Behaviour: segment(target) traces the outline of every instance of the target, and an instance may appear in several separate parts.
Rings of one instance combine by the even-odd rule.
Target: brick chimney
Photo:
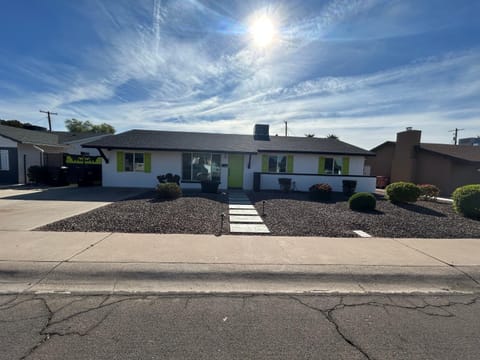
[[[412,129],[410,126],[405,131],[397,133],[396,144],[392,163],[391,174],[391,182],[404,181],[415,182],[416,174],[416,147],[420,145],[421,131]]]

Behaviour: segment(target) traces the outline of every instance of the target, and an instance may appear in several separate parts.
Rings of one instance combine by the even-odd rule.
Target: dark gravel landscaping
[[[450,204],[442,204],[433,202],[419,201],[413,204],[395,205],[382,198],[377,198],[376,212],[367,213],[357,212],[349,209],[347,199],[341,194],[334,194],[331,202],[320,202],[310,201],[307,193],[258,192],[260,193],[249,193],[250,198],[254,202],[258,212],[262,214],[262,201],[266,201],[264,221],[270,230],[272,235],[305,236],[357,237],[352,230],[362,230],[375,237],[418,238],[480,238],[480,221],[465,218],[455,213]]]
[[[37,229],[43,231],[68,231],[91,232],[116,232],[139,233],[178,233],[201,234],[216,234],[220,232],[220,221],[222,213],[228,214],[227,196],[219,194],[185,193],[183,197],[175,200],[165,201],[157,199],[155,191],[151,191],[136,197],[111,204],[83,214],[52,223]],[[225,234],[228,230],[228,222],[222,227]]]

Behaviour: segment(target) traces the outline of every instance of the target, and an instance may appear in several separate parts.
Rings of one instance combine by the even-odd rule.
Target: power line
[[[450,132],[454,132],[453,140],[455,145],[457,145],[458,135],[458,131],[462,131],[466,129],[461,129],[455,128],[455,129],[448,131]]]
[[[49,129],[50,133],[52,131],[51,122],[51,115],[58,115],[58,113],[55,113],[53,112],[40,110],[41,113],[46,113],[48,118]]]

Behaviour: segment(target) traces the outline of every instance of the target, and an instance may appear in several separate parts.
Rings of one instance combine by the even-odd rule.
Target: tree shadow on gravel
[[[429,208],[414,204],[413,204],[398,203],[394,205],[397,206],[406,210],[420,214],[425,215],[437,217],[447,217],[446,215],[442,213]]]
[[[386,214],[382,211],[378,210],[374,209],[376,210],[350,210],[353,211],[353,212],[358,214],[373,215],[382,215]]]

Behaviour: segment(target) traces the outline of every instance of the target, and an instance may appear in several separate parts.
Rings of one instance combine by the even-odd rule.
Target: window
[[[182,153],[182,180],[187,181],[196,181],[209,180],[220,181],[221,165],[220,167],[221,159],[221,154],[204,153]]]
[[[283,173],[293,173],[294,167],[294,156],[290,154],[285,155],[285,154],[278,155],[274,154],[275,155],[264,154],[262,157],[262,172]]]
[[[284,173],[286,172],[286,168],[287,158],[285,155],[270,155],[268,158],[268,172]]]
[[[144,172],[145,167],[144,160],[144,153],[125,153],[124,156],[124,171],[127,172]]]
[[[328,158],[320,157],[319,162],[319,174],[336,175],[349,175],[349,158],[347,157],[341,158],[343,157],[336,157]]]
[[[342,174],[342,158],[326,158],[325,160],[324,173],[327,174]]]
[[[9,151],[7,150],[0,150],[0,170],[7,171],[9,170]]]
[[[119,151],[117,154],[117,172],[140,172],[151,173],[151,153],[135,152],[126,152]]]

